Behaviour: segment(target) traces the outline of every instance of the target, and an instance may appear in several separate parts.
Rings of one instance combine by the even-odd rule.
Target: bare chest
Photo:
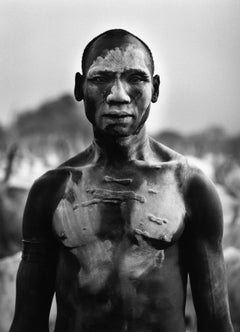
[[[124,278],[140,278],[154,268],[160,268],[164,261],[164,250],[178,240],[184,227],[185,207],[174,171],[160,172],[162,171],[145,172],[134,170],[116,173],[87,169],[78,175],[75,174],[69,181],[64,196],[56,209],[53,222],[56,234],[65,247],[76,256],[81,266],[81,270],[79,274],[79,281],[81,285],[89,285],[90,288],[99,289],[106,283],[113,271]]]

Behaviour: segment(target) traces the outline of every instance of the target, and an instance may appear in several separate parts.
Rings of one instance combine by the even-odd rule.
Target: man
[[[84,100],[86,116],[93,126],[94,140],[90,147],[58,168],[42,176],[31,189],[24,213],[23,228],[24,247],[22,261],[18,270],[16,309],[11,331],[48,331],[48,316],[54,291],[57,299],[57,315],[55,331],[70,332],[130,331],[135,332],[181,332],[186,330],[184,313],[187,278],[189,274],[197,315],[199,332],[215,331],[222,332],[232,331],[228,307],[224,265],[221,246],[222,228],[222,213],[220,203],[212,183],[197,169],[188,165],[184,157],[148,137],[145,130],[145,122],[148,116],[151,102],[157,102],[159,90],[159,76],[154,74],[154,65],[150,49],[139,39],[125,30],[110,30],[98,36],[87,45],[82,58],[82,74],[76,73],[75,97],[79,101]]]

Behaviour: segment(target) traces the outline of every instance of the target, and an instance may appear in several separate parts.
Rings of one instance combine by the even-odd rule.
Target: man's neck
[[[95,147],[96,157],[99,161],[103,161],[109,164],[120,164],[128,161],[135,160],[145,160],[149,154],[150,150],[149,145],[149,141],[148,137],[146,133],[145,127],[143,127],[138,134],[125,137],[116,137],[97,132],[94,132],[94,143]]]

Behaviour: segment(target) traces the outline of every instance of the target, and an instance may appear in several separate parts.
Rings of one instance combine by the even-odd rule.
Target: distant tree
[[[75,135],[76,133],[84,137],[85,136],[89,135],[89,127],[88,122],[85,118],[83,106],[75,101],[72,96],[66,94],[62,96],[57,99],[48,101],[42,104],[37,110],[29,111],[19,114],[16,120],[15,125],[17,129],[19,134],[24,137],[38,134],[59,133],[66,133],[70,135],[72,134]]]
[[[240,134],[233,136],[229,137],[223,128],[214,126],[206,129],[201,132],[196,133],[188,135],[183,134],[173,130],[165,130],[155,134],[154,138],[181,153],[194,155],[198,157],[202,157],[209,153],[217,155],[222,155],[228,156],[232,158],[240,163]]]
[[[31,152],[41,157],[45,155],[48,151],[56,150],[60,155],[60,159],[63,159],[85,147],[89,143],[91,136],[91,127],[85,116],[82,103],[77,103],[71,95],[66,94],[56,99],[48,101],[40,105],[37,109],[23,112],[18,115],[11,129],[16,133],[16,135],[21,141]]]
[[[218,127],[211,127],[206,129],[200,133],[193,134],[189,136],[188,137],[188,141],[192,149],[193,147],[195,151],[195,153],[198,157],[202,157],[208,153],[212,153],[216,154],[221,153],[225,153],[227,150],[227,137],[226,133],[222,128]]]

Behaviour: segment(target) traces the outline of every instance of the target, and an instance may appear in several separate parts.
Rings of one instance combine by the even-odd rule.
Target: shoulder
[[[183,198],[185,202],[187,215],[187,220],[190,221],[190,225],[191,229],[197,232],[206,232],[208,236],[221,236],[223,227],[223,219],[221,202],[215,186],[211,179],[194,163],[185,156],[182,155],[162,144],[155,141],[156,140],[150,139],[152,150],[156,152],[162,159],[170,164],[172,164],[175,170],[175,175],[178,180],[180,189],[183,195]]]
[[[201,170],[196,166],[191,164],[192,163],[187,162],[187,166],[185,170],[185,177],[183,189],[184,197],[186,204],[187,212],[188,216],[192,223],[191,227],[201,230],[204,232],[207,231],[208,235],[213,237],[217,235],[217,234],[221,235],[223,228],[223,220],[222,207],[220,199],[215,186],[211,179]]]
[[[65,192],[69,182],[73,181],[77,178],[81,177],[81,169],[90,164],[91,164],[94,154],[92,146],[89,146],[87,149],[66,161],[56,168],[47,172],[37,179],[33,184],[30,190],[25,211],[25,215],[29,211],[40,214],[44,211],[45,215],[48,211],[52,211],[57,205]]]
[[[52,223],[53,215],[59,202],[64,196],[69,186],[70,188],[73,182],[78,182],[81,177],[81,168],[91,164],[94,157],[94,153],[92,145],[87,148],[87,149],[68,160],[55,169],[49,171],[44,174],[34,182],[29,192],[28,198],[25,207],[23,219],[23,236],[26,238],[31,238],[36,236],[45,238],[52,233]]]
[[[68,168],[56,168],[58,169],[51,170],[44,174],[34,182],[30,190],[25,207],[23,219],[23,236],[26,238],[30,238],[38,234],[38,236],[43,237],[48,233],[51,227],[51,222],[54,211],[57,205],[64,194],[66,185],[71,174]]]
[[[82,152],[66,161],[56,168],[47,172],[37,179],[33,184],[30,190],[27,201],[25,211],[25,215],[30,212],[40,214],[44,213],[45,215],[51,211],[54,211],[55,208],[64,194],[69,181],[74,178],[75,172],[77,174],[81,173],[81,168],[91,163],[93,156],[93,152],[92,145]]]
[[[152,151],[156,154],[156,156],[162,160],[164,162],[168,162],[173,161],[180,162],[180,163],[185,161],[186,159],[183,155],[177,152],[163,144],[150,137],[149,136],[149,140]]]
[[[218,194],[217,193],[216,188],[212,180],[199,168],[195,165],[190,162],[186,159],[187,161],[185,171],[185,179],[184,188],[185,196],[188,201],[198,205],[202,202],[206,202],[207,201],[211,204],[216,200],[220,203]]]
[[[47,172],[37,179],[34,182],[30,190],[28,199],[35,200],[37,200],[39,204],[40,203],[45,201],[49,198],[54,196],[59,193],[59,190],[61,193],[61,189],[65,184],[70,175],[70,170],[66,167],[67,168],[61,167],[58,168],[54,169]]]
[[[220,203],[218,195],[214,184],[210,178],[193,162],[187,157],[154,140],[150,138],[150,142],[152,150],[161,158],[163,162],[168,162],[174,166],[178,170],[182,180],[183,190],[185,197],[188,203],[194,204],[198,206],[200,202],[205,204],[208,202],[213,204],[215,200]],[[212,199],[209,201],[210,197]]]
[[[163,144],[162,144],[151,138],[149,139],[150,143],[151,149],[159,162],[164,164],[166,170],[167,169],[173,173],[181,191],[185,182],[186,174],[188,171],[189,166],[188,163],[188,159],[183,155],[177,152]]]

